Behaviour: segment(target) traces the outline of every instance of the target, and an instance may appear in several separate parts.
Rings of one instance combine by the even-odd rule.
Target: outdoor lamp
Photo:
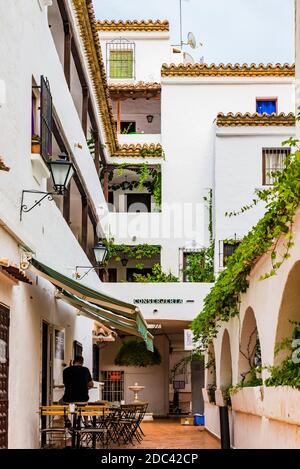
[[[148,115],[146,116],[148,123],[152,123],[154,116],[152,115]]]
[[[74,167],[72,162],[68,160],[68,157],[66,153],[61,153],[58,157],[59,159],[47,162],[47,165],[51,175],[53,183],[54,192],[47,192],[35,190],[23,190],[22,194],[20,212],[20,221],[22,221],[22,214],[29,212],[35,208],[35,207],[40,205],[43,200],[47,198],[50,201],[52,201],[54,195],[64,195],[70,182],[70,181],[74,174]],[[32,205],[28,206],[28,202],[24,201],[27,194],[36,194],[43,195],[37,200],[31,201]]]
[[[94,255],[96,260],[96,265],[90,266],[76,266],[75,275],[76,278],[80,278],[81,279],[85,277],[91,270],[99,270],[105,261],[108,251],[106,247],[102,242],[98,242],[93,248]],[[78,271],[80,269],[87,269],[87,271],[81,276]]]
[[[61,153],[58,160],[49,161],[48,165],[51,175],[53,182],[53,186],[56,193],[62,196],[67,189],[67,188],[74,173],[74,168],[72,162],[68,161],[66,153]]]
[[[121,259],[122,266],[126,267],[125,266],[127,265],[128,262],[128,258],[125,254]]]
[[[98,242],[94,247],[93,250],[94,254],[97,264],[103,264],[106,258],[108,251],[104,244],[102,242]]]
[[[123,184],[123,189],[126,190],[129,188],[130,184],[127,180],[127,175],[125,175],[125,180]]]

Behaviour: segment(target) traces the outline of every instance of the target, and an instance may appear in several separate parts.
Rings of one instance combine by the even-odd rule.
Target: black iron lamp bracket
[[[23,190],[22,193],[21,205],[20,212],[20,221],[22,221],[22,215],[23,213],[27,213],[34,209],[35,207],[40,205],[43,200],[47,198],[51,202],[55,193],[38,191],[34,190]],[[38,194],[43,196],[41,197],[32,204],[34,205],[32,205],[28,207],[27,203],[25,201],[25,195],[28,194]]]
[[[104,267],[101,265],[96,265],[94,266],[76,266],[75,269],[75,277],[80,279],[81,280],[87,275],[88,275],[89,272],[93,270],[99,270]],[[87,271],[81,276],[79,272],[79,269],[87,269]]]

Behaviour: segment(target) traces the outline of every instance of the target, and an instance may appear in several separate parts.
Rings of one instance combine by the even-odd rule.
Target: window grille
[[[52,155],[52,98],[51,94],[48,80],[42,76],[41,79],[41,106],[40,117],[41,121],[40,128],[41,134],[40,138],[41,150],[41,154],[45,161],[48,161],[50,156]]]
[[[109,73],[109,77],[115,79],[122,79],[126,78],[130,79],[135,78],[135,44],[125,39],[118,39],[110,42],[106,44],[107,70]]]
[[[124,400],[124,371],[102,371],[102,380],[104,383],[103,396],[103,400],[106,400],[110,402],[120,402]]]
[[[277,176],[275,173],[284,169],[285,165],[285,161],[286,157],[290,154],[290,148],[264,148],[263,151],[263,182],[262,180],[263,185],[272,185],[276,180]]]

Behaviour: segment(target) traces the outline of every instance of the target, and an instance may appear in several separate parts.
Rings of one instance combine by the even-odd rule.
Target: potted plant
[[[32,135],[31,146],[31,153],[34,153],[39,154],[40,152],[40,142],[39,135],[35,134]]]

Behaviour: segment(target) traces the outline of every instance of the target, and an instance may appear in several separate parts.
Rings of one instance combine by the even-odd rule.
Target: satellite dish
[[[194,34],[191,32],[189,32],[188,35],[188,40],[187,44],[193,49],[197,48],[196,47],[196,40]]]

